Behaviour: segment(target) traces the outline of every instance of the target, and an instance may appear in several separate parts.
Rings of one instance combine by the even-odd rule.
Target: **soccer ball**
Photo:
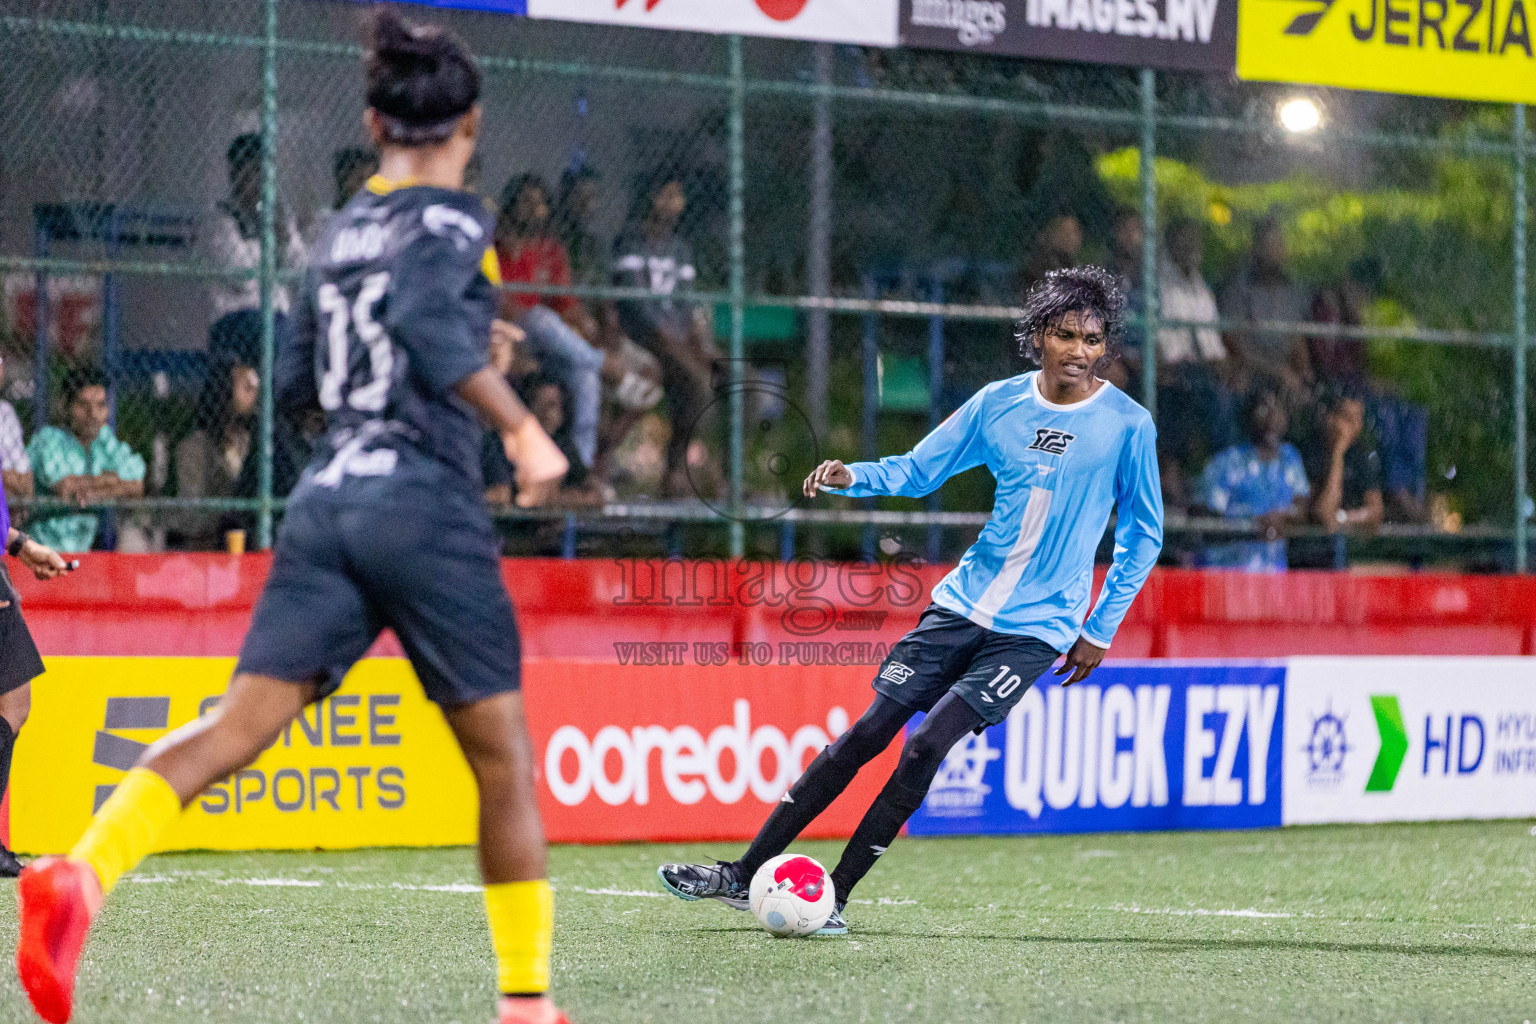
[[[785,854],[769,860],[758,870],[750,885],[749,903],[751,911],[766,930],[778,937],[801,937],[813,934],[825,924],[835,909],[834,886],[824,867],[814,859],[803,855]]]

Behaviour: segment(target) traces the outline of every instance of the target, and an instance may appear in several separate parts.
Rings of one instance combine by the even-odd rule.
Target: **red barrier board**
[[[722,561],[517,559],[503,562],[503,573],[518,609],[525,651],[530,658],[576,658],[642,665],[667,643],[707,652],[706,644],[768,657],[771,664],[866,663],[915,624],[931,589],[949,567],[911,564],[727,563]],[[1110,657],[1270,657],[1301,654],[1536,654],[1536,577],[1467,577],[1432,573],[1392,576],[1302,572],[1271,574],[1158,570],[1152,575],[1117,637]],[[69,577],[44,584],[16,576],[29,623],[45,654],[108,655],[235,655],[270,565],[269,556],[91,554]],[[386,635],[374,651],[397,655],[400,647]]]
[[[867,672],[857,668],[807,668],[784,673],[742,666],[707,667],[680,665],[616,669],[612,663],[533,661],[525,671],[528,721],[535,751],[544,752],[538,765],[540,809],[550,841],[585,843],[628,841],[737,841],[752,837],[791,783],[820,749],[858,717],[872,698]],[[898,744],[874,761],[805,833],[810,838],[848,837],[895,767]]]

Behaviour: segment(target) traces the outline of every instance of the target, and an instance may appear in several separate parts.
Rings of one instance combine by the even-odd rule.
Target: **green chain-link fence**
[[[1524,111],[1504,107],[1240,84],[1207,76],[586,26],[410,8],[460,31],[484,62],[486,117],[476,187],[503,216],[502,248],[517,249],[520,212],[504,186],[536,174],[574,275],[570,288],[534,280],[506,292],[540,296],[609,353],[597,482],[571,488],[562,507],[500,512],[511,551],[797,554],[897,551],[952,558],[985,518],[991,482],[978,470],[926,501],[796,503],[797,483],[817,457],[865,458],[906,447],[984,382],[1024,369],[1010,338],[1012,308],[1029,282],[1054,265],[1090,259],[1117,270],[1133,293],[1136,322],[1116,381],[1157,409],[1170,514],[1169,560],[1199,563],[1207,549],[1255,524],[1212,517],[1207,460],[1243,435],[1247,397],[1276,389],[1316,490],[1327,485],[1332,427],[1324,410],[1340,394],[1359,399],[1363,432],[1343,466],[1345,506],[1373,488],[1384,497],[1380,528],[1294,530],[1292,564],[1439,562],[1492,570],[1526,566],[1526,452]],[[265,546],[314,426],[273,415],[263,381],[306,242],[369,166],[361,120],[361,5],[333,0],[204,5],[175,0],[0,0],[0,262],[5,393],[29,442],[36,498],[8,476],[12,504],[42,523],[57,513],[72,437],[90,431],[89,409],[70,403],[82,367],[104,372],[115,435],[143,461],[144,497],[85,501],[72,540],[121,549],[222,548],[232,528]],[[645,273],[614,276],[620,239],[646,218],[666,181],[682,187],[677,232],[693,249],[691,357],[645,337],[621,341],[610,303],[643,300]],[[1276,124],[1278,102],[1307,95],[1325,114],[1319,132],[1290,136]],[[1140,359],[1150,333],[1162,355],[1192,353],[1190,362]]]

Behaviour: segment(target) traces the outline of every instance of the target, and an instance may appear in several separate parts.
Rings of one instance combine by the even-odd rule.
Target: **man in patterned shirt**
[[[1263,539],[1247,540],[1211,546],[1204,551],[1203,562],[1208,567],[1239,569],[1252,572],[1283,571],[1287,568],[1286,534],[1291,527],[1306,521],[1306,501],[1311,491],[1301,455],[1293,445],[1283,440],[1290,424],[1282,402],[1274,391],[1264,391],[1254,395],[1247,418],[1248,441],[1221,451],[1207,463],[1196,489],[1196,502],[1221,518],[1252,518]]]
[[[105,380],[98,370],[88,369],[74,372],[66,379],[64,393],[69,429],[49,425],[36,433],[27,449],[40,493],[51,495],[83,507],[95,503],[143,496],[146,466],[144,460],[116,436],[107,422],[109,412]],[[89,552],[96,535],[99,517],[93,512],[48,517],[37,522],[34,531],[40,542],[60,552]]]

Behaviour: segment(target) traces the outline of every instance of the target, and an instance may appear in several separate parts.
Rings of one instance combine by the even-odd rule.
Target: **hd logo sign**
[[[1284,824],[1524,817],[1536,817],[1536,668],[1530,658],[1297,658],[1289,662],[1285,715]]]
[[[1237,71],[1242,79],[1305,83],[1449,98],[1503,102],[1536,102],[1536,44],[1533,40],[1532,0],[1240,0],[1238,24]]]

